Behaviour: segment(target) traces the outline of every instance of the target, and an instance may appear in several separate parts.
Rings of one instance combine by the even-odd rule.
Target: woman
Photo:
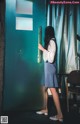
[[[56,74],[56,58],[55,60],[56,56],[56,51],[57,47],[56,49],[56,44],[54,32],[54,28],[51,26],[47,26],[45,30],[44,46],[44,47],[40,44],[38,45],[39,51],[40,49],[43,53],[44,67],[44,81],[45,85],[44,83],[46,95],[45,97],[46,103],[46,108],[42,110],[37,112],[37,114],[42,114],[47,115],[48,113],[47,103],[48,99],[47,101],[48,97],[48,93],[47,92],[48,88],[50,89],[52,96],[53,99],[56,107],[57,113],[58,114],[52,117],[49,118],[52,120],[56,120],[63,121],[63,117],[60,105],[59,97],[57,92],[56,88],[58,88],[58,84]]]

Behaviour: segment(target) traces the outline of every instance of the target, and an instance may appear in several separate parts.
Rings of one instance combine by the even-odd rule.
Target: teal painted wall
[[[41,25],[42,27],[42,41],[43,43],[44,35],[44,29],[46,25],[45,0],[32,0],[34,1],[33,4],[33,31],[17,30],[16,29],[16,15],[17,17],[16,10],[16,0],[6,0],[5,22],[5,50],[4,61],[5,59],[4,68],[4,84],[3,89],[4,87],[3,94],[3,109],[4,111],[11,110],[17,110],[38,109],[42,107],[43,105],[43,99],[40,84],[41,75],[42,71],[43,63],[37,63],[38,45],[38,29]]]

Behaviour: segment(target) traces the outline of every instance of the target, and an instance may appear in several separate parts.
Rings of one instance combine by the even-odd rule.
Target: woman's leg
[[[45,110],[49,109],[47,108],[48,96],[47,88],[43,87],[43,96],[44,106],[44,110]]]
[[[37,114],[43,114],[47,115],[48,114],[48,110],[47,106],[48,98],[47,88],[43,87],[42,88],[43,96],[44,106],[42,110],[38,111],[37,110]]]
[[[50,90],[52,94],[53,99],[57,110],[57,117],[59,118],[63,118],[63,117],[60,104],[59,97],[57,92],[55,88],[50,88]]]

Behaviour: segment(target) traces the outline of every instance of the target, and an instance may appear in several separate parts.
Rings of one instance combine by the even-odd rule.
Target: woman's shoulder
[[[52,41],[56,41],[56,38],[51,38]]]
[[[57,39],[53,38],[50,40],[50,44],[57,42],[56,41],[56,40]]]

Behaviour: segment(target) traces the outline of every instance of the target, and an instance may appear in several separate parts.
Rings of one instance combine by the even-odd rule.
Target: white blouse
[[[54,39],[52,40],[51,38],[49,45],[48,44],[48,49],[43,52],[43,59],[45,63],[47,61],[51,63],[54,62],[55,55],[56,51],[56,45]]]

